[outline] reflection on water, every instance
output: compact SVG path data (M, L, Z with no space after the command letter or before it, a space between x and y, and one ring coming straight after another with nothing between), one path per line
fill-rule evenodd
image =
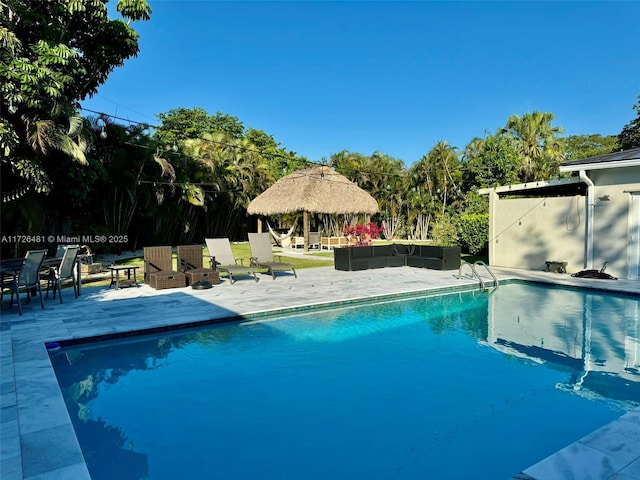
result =
M65 348L50 355L93 480L112 479L117 468L119 479L141 480L155 477L150 471L154 439L140 446L140 429L135 417L125 424L95 413L95 406L117 386L143 384L152 392L153 381L179 389L181 384L206 386L212 392L193 394L205 396L205 408L215 410L213 397L225 392L224 407L238 400L232 395L249 396L254 394L249 384L245 393L232 393L241 376L247 374L255 382L264 382L268 396L279 393L270 389L268 375L280 360L288 376L296 368L315 372L316 365L302 362L336 363L333 367L349 375L358 367L362 377L378 359L365 353L376 348L398 354L394 344L420 355L421 369L414 372L414 382L436 377L446 381L470 369L471 362L480 362L477 369L496 368L495 359L484 360L476 351L462 351L461 336L472 346L485 345L503 354L493 356L544 365L561 374L548 388L605 402L625 411L640 404L640 311L638 297L607 295L567 289L517 285L506 285L490 295L470 292L323 311L241 325L229 324L151 336ZM153 411L158 419L157 436L170 435L162 430L163 403L180 401L165 386L159 406L141 401L141 412ZM192 380L192 370L175 372L169 381L161 373L176 368L185 358L205 370ZM488 398L487 406L470 415L473 424L489 412L496 416L499 402ZM452 379L453 392L442 395L459 395L463 386ZM193 412L195 427L208 414ZM420 340L414 344L397 332L407 332ZM188 418L199 399L193 397L193 404L184 408ZM390 346L380 347L382 339L392 339ZM261 369L255 378L249 373L259 365ZM432 386L427 386L428 396L436 398ZM353 355L365 358L360 368ZM494 418L490 428L500 428ZM410 390L410 386L400 384L397 388ZM298 408L305 402L298 402L290 408ZM481 391L477 400L479 404L485 392ZM384 387L377 379L375 389ZM468 434L462 430L459 442ZM314 351L311 360L304 354ZM394 360L382 356L386 364ZM446 403L457 404L451 397ZM489 385L484 388L503 388Z
M117 468L119 480L145 480L149 477L148 454L136 452L134 444L119 427L111 425L101 418L92 418L90 404L99 394L101 387L116 384L124 377L136 371L149 371L162 367L162 361L168 359L172 352L191 344L212 345L233 339L233 329L212 329L173 335L151 335L134 338L130 340L67 348L51 355L53 365L82 450L93 480L114 480L113 472Z
M555 386L588 397L597 397L622 402L621 408L631 409L640 404L640 298L635 296L610 295L598 292L589 292L558 288L531 287L520 295L494 295L490 297L487 344L506 353L542 362L553 368L564 368L571 372L569 381Z

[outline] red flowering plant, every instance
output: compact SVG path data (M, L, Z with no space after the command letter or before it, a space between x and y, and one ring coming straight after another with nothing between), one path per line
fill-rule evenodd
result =
M384 231L384 227L380 227L376 224L372 222L364 224L358 224L351 226L345 224L343 232L348 241L348 246L363 246L370 245L373 240L378 238L380 234Z

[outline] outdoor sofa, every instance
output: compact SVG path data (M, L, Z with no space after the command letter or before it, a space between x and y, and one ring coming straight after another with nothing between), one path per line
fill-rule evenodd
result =
M454 270L460 268L460 257L461 251L460 247L452 247L425 245L401 244L392 244L388 245L366 246L334 248L335 269L349 271L402 266L407 266L441 270Z

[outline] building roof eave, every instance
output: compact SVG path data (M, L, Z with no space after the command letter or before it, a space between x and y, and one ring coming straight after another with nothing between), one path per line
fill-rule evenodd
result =
M542 180L519 184L508 185L481 189L477 192L480 194L489 194L493 192L502 194L521 191L545 188L546 187L554 187L579 183L583 181L578 177L571 177L569 178L550 180Z
M560 172L575 172L583 170L594 170L618 168L632 167L636 167L640 166L640 158L636 159L624 160L617 161L614 163L610 162L592 163L584 163L580 164L564 165L560 166Z

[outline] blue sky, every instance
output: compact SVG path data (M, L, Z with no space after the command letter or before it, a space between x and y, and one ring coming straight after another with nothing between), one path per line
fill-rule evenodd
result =
M212 115L218 111L238 117L245 126L263 130L286 148L317 162L343 149L368 155L378 150L412 165L442 139L462 150L469 141L504 126L509 116L539 110L555 114L554 125L563 127L567 135L591 134L615 135L637 115L633 108L640 93L640 2L432 2L424 1L402 2L272 2L151 0L152 20L133 24L140 35L140 54L114 71L95 97L82 103L83 107L136 121L158 124L157 114L176 108L201 107Z

